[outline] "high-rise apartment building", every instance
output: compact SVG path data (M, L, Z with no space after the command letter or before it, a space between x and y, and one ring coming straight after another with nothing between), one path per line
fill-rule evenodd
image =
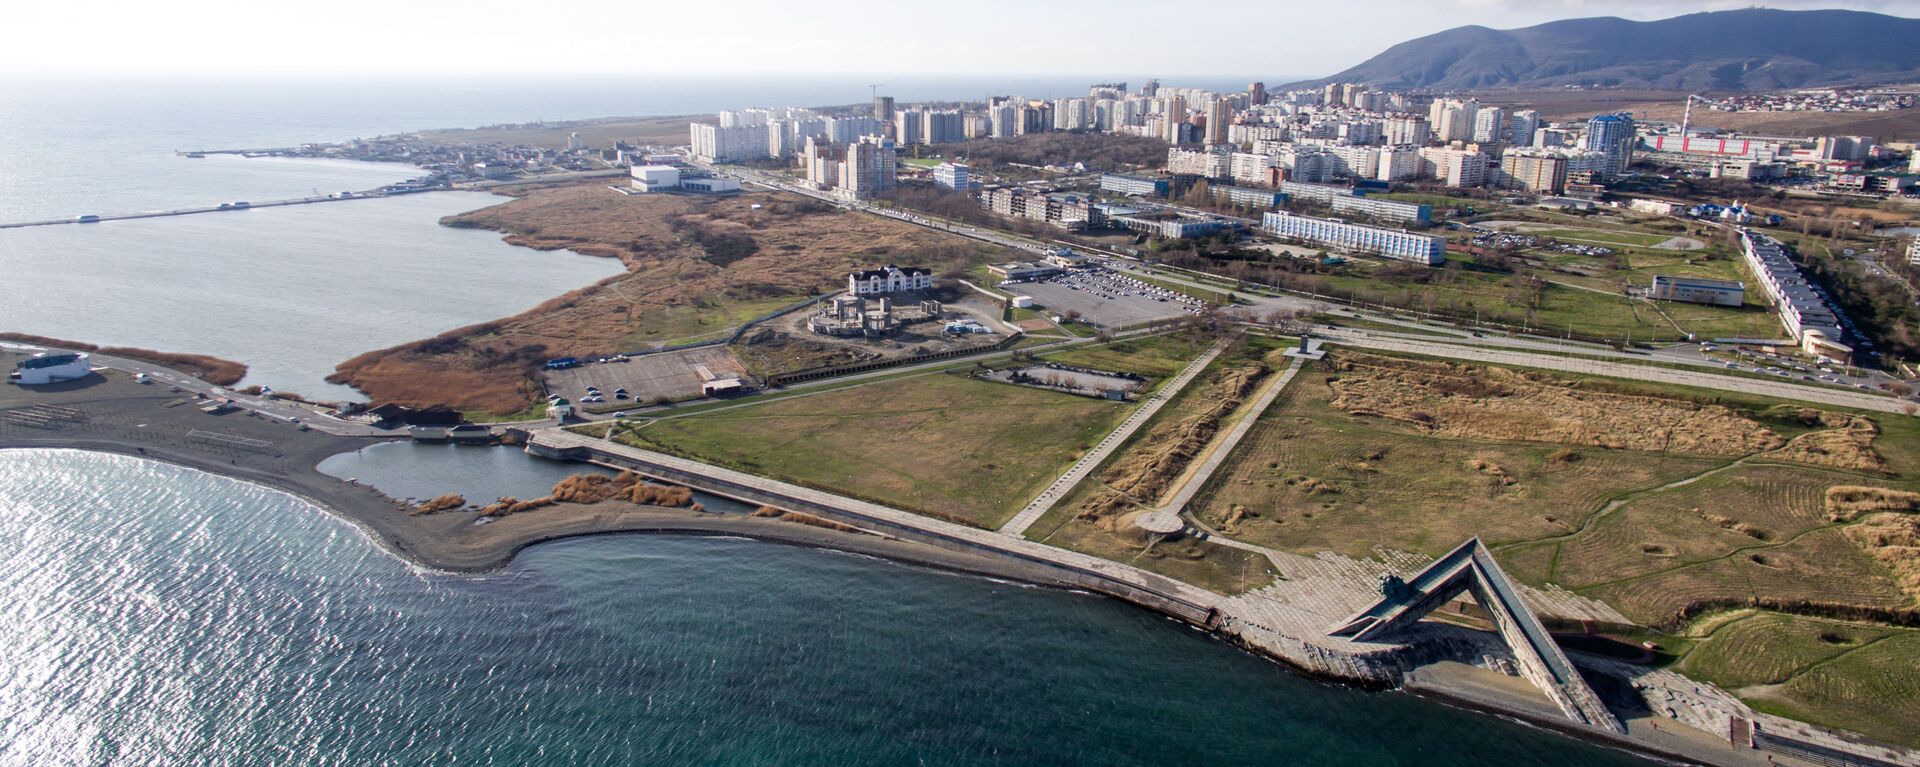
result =
M876 96L873 100L873 118L883 123L890 122L895 118L895 99L891 96Z
M802 152L807 182L816 189L829 189L837 185L840 179L840 168L846 157L846 144L833 142L820 137L807 137Z
M1217 97L1208 104L1205 143L1211 145L1224 145L1228 143L1228 128L1231 124L1234 112L1231 101L1225 97Z
M1503 141L1509 136L1505 110L1499 107L1482 107L1474 113L1472 140L1477 143L1491 143Z
M1385 143L1390 146L1405 147L1417 147L1425 145L1429 140L1432 131L1427 120L1414 115L1394 115L1385 121L1383 129Z
M707 162L730 163L743 162L770 157L769 126L763 122L758 124L727 127L701 123L690 124L690 141L692 154L696 158Z
M1534 141L1535 133L1540 124L1538 112L1534 110L1517 110L1508 116L1507 121L1506 134L1502 141L1509 146L1520 147L1532 146Z
M1542 150L1510 150L1503 155L1501 174L1501 186L1543 195L1557 195L1564 192L1567 179L1568 162L1566 156Z
M855 142L845 146L845 159L840 168L839 191L844 196L860 199L864 199L897 186L896 168L898 155L892 142L878 136L866 136Z
M1463 141L1472 140L1479 106L1476 101L1470 100L1441 99L1435 101L1430 113L1430 121L1435 127L1436 138L1442 142Z
M950 143L966 140L969 136L966 126L966 115L957 110L921 111L922 134L920 143L931 145Z
M923 109L904 109L897 112L893 118L894 135L898 143L903 145L928 143L925 139L925 121L928 113Z
M1249 105L1255 107L1261 106L1268 103L1268 93L1263 82L1251 82L1248 88Z
M1020 118L1019 108L1011 104L1002 104L988 109L990 128L989 134L995 138L1005 138L1013 136L1018 132L1018 122Z
M1581 147L1589 151L1604 153L1606 157L1605 177L1614 177L1624 174L1632 162L1634 146L1637 142L1635 122L1627 113L1596 116L1587 122L1587 132Z

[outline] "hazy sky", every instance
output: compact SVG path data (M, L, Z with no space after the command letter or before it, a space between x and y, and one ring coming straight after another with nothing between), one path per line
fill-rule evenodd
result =
M1359 62L1395 43L1468 23L1509 29L1561 18L1606 15L1643 19L1756 5L1742 0L1381 0L1346 2L1287 0L1008 0L805 2L794 0L552 0L342 0L304 4L277 0L10 0L0 41L0 74L217 72L238 74L313 73L607 72L749 72L910 74L1041 73L1064 75L1153 72L1168 75L1324 76ZM1760 5L1789 8L1841 7L1920 17L1920 0L1774 0Z

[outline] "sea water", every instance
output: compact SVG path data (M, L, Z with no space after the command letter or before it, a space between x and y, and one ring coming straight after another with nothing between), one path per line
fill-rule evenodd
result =
M867 558L743 540L615 535L537 544L499 573L466 577L420 572L382 552L351 526L300 500L250 484L134 458L64 450L0 450L0 764L409 765L939 764L944 765L1626 765L1637 759L1516 724L1393 693L1372 693L1317 683L1153 614L1107 598L939 573Z

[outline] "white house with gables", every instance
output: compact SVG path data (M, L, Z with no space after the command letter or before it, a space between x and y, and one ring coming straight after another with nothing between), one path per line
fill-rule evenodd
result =
M882 268L850 273L848 277L849 294L856 296L879 295L897 292L927 290L933 287L933 276L931 270L914 267L899 267L891 264Z

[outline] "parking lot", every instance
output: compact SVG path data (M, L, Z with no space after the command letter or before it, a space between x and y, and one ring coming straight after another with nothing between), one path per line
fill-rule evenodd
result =
M565 370L547 371L544 377L549 393L567 397L583 407L598 411L617 408L621 404L646 405L664 398L674 401L700 397L702 383L713 378L747 377L747 371L725 346L708 346L691 349L634 357L629 360L586 364ZM606 402L585 402L588 386L597 387ZM629 396L623 400L616 395L624 388Z
M1032 297L1037 307L1050 314L1065 315L1073 311L1092 324L1104 327L1121 327L1198 312L1203 304L1197 299L1106 270L1094 270L1063 274L1041 281L1003 285L1002 289L1013 293Z

